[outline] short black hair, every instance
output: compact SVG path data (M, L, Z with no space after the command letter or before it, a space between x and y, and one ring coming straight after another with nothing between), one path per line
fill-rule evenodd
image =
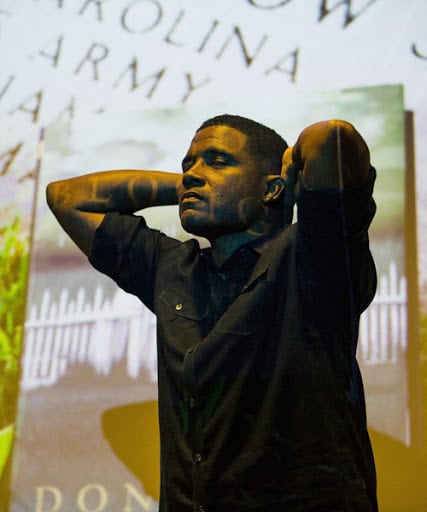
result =
M261 171L265 174L273 174L281 175L283 153L288 148L288 144L279 134L269 127L251 119L242 116L229 114L221 114L210 118L203 122L197 131L199 131L210 126L227 126L238 130L247 136L248 151L255 157ZM293 205L284 206L284 195L282 195L282 199L271 204L269 209L272 215L280 226L292 223L292 219Z
M221 114L208 119L204 121L197 131L199 131L210 126L227 126L236 129L248 136L248 149L252 155L256 157L262 171L266 174L281 174L282 158L284 152L288 146L285 140L276 132L272 129L260 123L248 118L237 115L227 114Z

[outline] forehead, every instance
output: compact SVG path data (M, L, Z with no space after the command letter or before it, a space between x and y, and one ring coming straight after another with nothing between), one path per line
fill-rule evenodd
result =
M246 149L247 135L237 129L227 126L219 125L206 127L197 132L191 142L190 151L206 148L215 148L222 151L233 153L237 153Z

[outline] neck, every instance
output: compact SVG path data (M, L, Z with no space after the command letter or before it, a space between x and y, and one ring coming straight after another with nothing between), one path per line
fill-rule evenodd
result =
M253 225L248 230L241 232L222 235L210 241L211 245L211 253L213 262L216 267L220 267L238 248L252 241L269 234L273 227L268 223L259 221Z

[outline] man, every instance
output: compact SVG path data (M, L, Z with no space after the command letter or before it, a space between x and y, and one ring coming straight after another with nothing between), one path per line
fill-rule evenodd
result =
M161 511L342 512L376 511L375 470L366 425L363 389L355 356L359 315L372 299L376 284L375 269L369 249L367 230L376 209L372 197L374 176L366 143L351 124L336 120L317 123L304 129L292 149L273 130L240 116L223 115L210 119L199 128L182 163L183 174L127 170L96 173L50 184L47 190L48 203L61 224L98 270L111 276L124 289L137 295L158 317L158 343L159 416L161 440ZM210 248L202 250L194 239L181 243L147 227L142 217L132 215L144 207L178 203L183 228L210 241ZM298 222L290 226L295 198L298 211Z

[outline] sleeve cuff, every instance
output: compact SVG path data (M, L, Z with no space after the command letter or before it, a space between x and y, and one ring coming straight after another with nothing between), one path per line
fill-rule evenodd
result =
M342 232L349 236L355 236L362 231L366 231L376 211L376 206L372 196L376 173L375 169L371 167L368 176L361 182L353 186L341 190L337 188L312 189L306 186L301 172L298 180L299 194L297 201L298 221L310 226L315 230L330 229L335 226Z
M117 212L113 212L105 215L103 220L96 230L91 253L89 257L89 261L94 267L101 272L111 276L117 275L120 271L123 259L129 245L133 239L139 226L146 227L145 221L142 217L125 214L121 214Z

